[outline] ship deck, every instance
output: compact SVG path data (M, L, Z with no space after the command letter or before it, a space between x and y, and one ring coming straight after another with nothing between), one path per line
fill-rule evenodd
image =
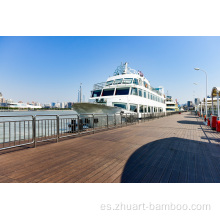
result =
M197 117L188 113L183 113L152 120L126 127L119 128L79 137L62 141L58 143L50 143L39 146L35 148L30 148L8 152L0 155L0 182L13 183L33 183L37 182L58 183L133 183L137 183L141 182L148 183L166 183L170 182L174 183L203 182L220 182L220 134L204 125L201 120Z

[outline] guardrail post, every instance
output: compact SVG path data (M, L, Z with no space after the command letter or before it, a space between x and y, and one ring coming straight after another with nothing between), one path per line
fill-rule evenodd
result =
M59 115L56 116L57 132L57 143L59 140L59 127L60 129L59 120Z
M36 116L32 116L32 128L33 138L34 146L36 149Z
M117 123L116 120L116 114L114 114L114 122L115 128Z
M121 128L122 126L122 113L120 113L121 119Z
M93 135L95 133L95 129L94 128L95 128L94 125L95 124L94 121L94 115L93 113Z
M109 129L109 125L108 114L107 115L107 129Z
M126 127L127 125L127 112L126 114Z
M77 118L77 122L78 120L77 125L78 128L77 131L79 135L80 123L80 118L78 113Z

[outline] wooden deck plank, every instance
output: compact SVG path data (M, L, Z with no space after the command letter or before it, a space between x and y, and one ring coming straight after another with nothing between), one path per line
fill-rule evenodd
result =
M108 130L85 136L69 139L55 143L51 143L31 148L3 154L0 154L0 182L81 182L170 182L220 182L220 134L213 131L202 123L198 118L187 114L176 115L148 121L130 126Z

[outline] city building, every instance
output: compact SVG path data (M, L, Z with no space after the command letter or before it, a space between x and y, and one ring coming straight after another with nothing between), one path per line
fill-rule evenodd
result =
M3 96L1 92L0 93L0 103L4 102L3 101Z
M71 102L68 102L67 104L67 108L72 108L72 105L75 103Z
M193 102L191 101L187 101L187 110L193 110L194 108Z
M200 104L200 98L195 98L195 102L194 102L196 106Z
M47 103L49 104L44 104L44 108L51 108L51 104Z

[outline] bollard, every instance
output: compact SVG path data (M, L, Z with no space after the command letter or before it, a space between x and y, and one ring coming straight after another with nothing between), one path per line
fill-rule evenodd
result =
M220 120L217 120L216 123L216 131L219 132L220 132Z
M217 116L212 115L211 120L211 127L214 131L216 129L217 117Z
M210 119L208 117L207 121L208 121L207 125L210 126Z

